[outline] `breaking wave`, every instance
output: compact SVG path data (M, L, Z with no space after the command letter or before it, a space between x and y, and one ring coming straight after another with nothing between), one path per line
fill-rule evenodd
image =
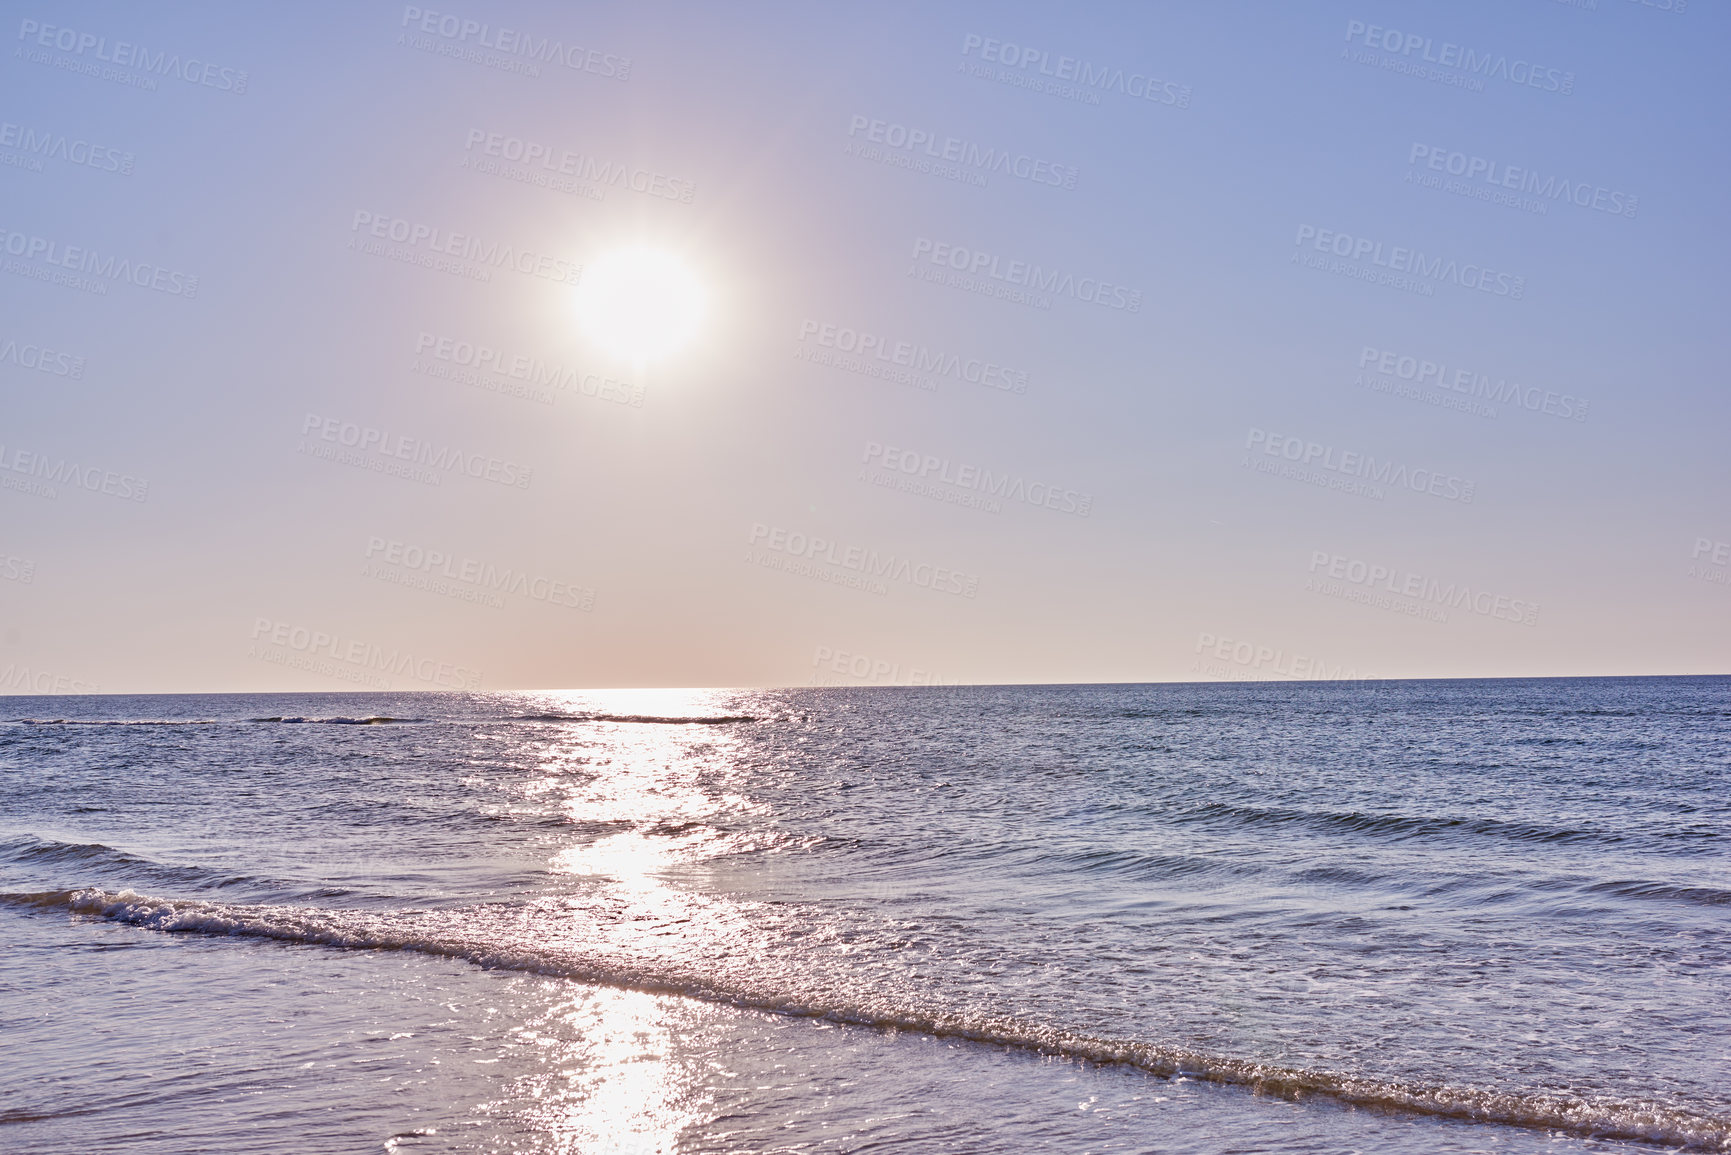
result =
M251 938L361 950L399 950L461 960L483 967L525 971L656 994L672 994L783 1014L960 1039L1097 1063L1129 1066L1160 1076L1185 1076L1297 1100L1317 1095L1361 1107L1557 1131L1603 1139L1642 1141L1704 1151L1731 1151L1731 1120L1648 1101L1393 1080L1307 1068L1293 1068L1140 1040L1095 1037L1037 1023L936 1012L870 1009L840 1000L736 989L712 980L623 961L588 958L537 943L502 945L463 932L467 919L442 925L418 925L412 916L313 908L179 900L92 889L0 894L6 905L97 917L162 932Z

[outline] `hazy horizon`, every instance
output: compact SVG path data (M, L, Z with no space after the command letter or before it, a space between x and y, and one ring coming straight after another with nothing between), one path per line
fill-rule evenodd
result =
M25 7L6 24L0 107L0 694L1067 683L1708 675L1731 672L1731 405L1725 393L1726 10L1670 0L1398 5L1357 0L1311 5L808 9L798 6L316 5L272 12L142 12L120 4ZM675 352L640 356L578 317L612 259L644 245L684 267L708 299L703 322Z

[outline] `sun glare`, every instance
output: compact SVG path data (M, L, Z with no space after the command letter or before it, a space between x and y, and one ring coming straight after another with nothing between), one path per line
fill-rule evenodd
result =
M703 286L690 269L674 255L657 248L642 246L613 251L586 267L577 296L577 314L585 337L617 356L640 364L670 355L685 345L700 330L708 301Z

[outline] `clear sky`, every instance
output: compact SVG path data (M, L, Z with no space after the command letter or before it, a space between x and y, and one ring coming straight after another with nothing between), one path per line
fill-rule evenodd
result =
M12 5L0 92L0 691L479 688L1692 673L1731 669L1731 406L1726 402L1728 11L1700 0L1501 0L1476 4L1352 2L1050 5L306 4L250 6ZM688 272L708 300L700 329L679 349L645 361L579 321L578 297L616 254L649 247Z

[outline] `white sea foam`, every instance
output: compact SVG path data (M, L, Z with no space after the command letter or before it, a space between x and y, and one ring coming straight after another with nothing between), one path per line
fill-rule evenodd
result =
M484 935L462 933L463 926L487 927L488 919L455 919L270 905L229 904L92 889L0 895L10 905L60 909L162 932L248 937L360 950L403 950L462 960L482 967L526 971L612 987L683 996L790 1015L916 1032L1140 1069L1159 1076L1186 1076L1292 1099L1320 1096L1364 1107L1565 1132L1605 1139L1644 1141L1706 1151L1731 1151L1731 1120L1646 1101L1378 1079L1320 1070L1289 1068L1143 1040L1090 1037L1039 1023L858 1006L809 996L730 988L675 969L592 958L562 950L488 941Z

